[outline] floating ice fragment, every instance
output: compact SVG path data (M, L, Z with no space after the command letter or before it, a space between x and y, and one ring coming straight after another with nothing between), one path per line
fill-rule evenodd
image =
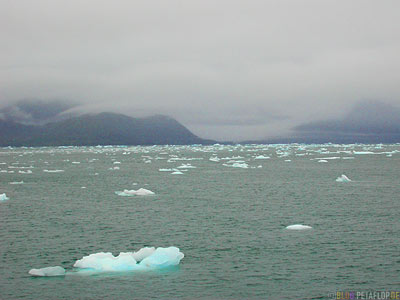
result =
M348 182L352 181L345 175L343 174L335 180L338 182Z
M293 230L301 230L312 229L312 227L310 226L300 224L296 224L294 225L290 225L286 227L286 229Z
M59 266L54 266L56 267L49 267L38 269L31 269L29 272L30 275L39 277L48 276L64 276L66 272L65 269Z
M318 162L323 163L327 163L329 161L325 160L321 159L322 160L318 160Z
M147 247L135 252L122 252L117 256L115 256L111 253L106 253L102 252L93 254L86 256L79 260L77 260L73 266L80 269L86 269L98 272L112 272L157 269L178 265L180 261L185 255L176 247L172 247L164 248L160 247L156 249L153 247Z
M171 175L182 175L184 174L180 171L174 171L176 172L172 172Z
M270 159L270 157L269 156L259 155L260 156L256 156L254 159L258 160L263 159Z
M182 165L177 167L177 169L184 169L195 168L197 167L190 165L192 164L182 164Z
M19 184L23 184L25 182L21 181L19 182L9 182L9 184L15 185Z
M44 169L43 172L50 173L57 173L64 172L64 170L50 170Z
M19 172L18 170L18 173L23 174L32 174L32 171L30 170L24 171L20 170Z
M155 193L149 190L142 188L141 188L137 190L129 190L125 189L124 191L121 192L121 191L114 192L118 195L121 196L139 196L154 195Z
M215 162L219 162L220 160L220 158L216 157L210 157L209 160Z
M223 164L223 166L238 168L242 168L246 169L248 168L248 164L246 163L236 163L238 162L234 163L231 165L227 164Z
M0 201L10 200L9 199L6 195L7 194L4 193L0 194Z

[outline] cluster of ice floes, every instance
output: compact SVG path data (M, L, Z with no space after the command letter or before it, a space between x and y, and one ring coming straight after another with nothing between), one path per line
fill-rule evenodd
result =
M170 247L166 248L160 247L156 248L152 247L145 247L136 252L122 252L117 256L115 256L109 252L105 253L103 252L91 254L76 261L73 266L74 267L73 271L67 273L65 269L59 266L53 267L49 267L38 269L30 269L29 274L33 276L62 276L70 274L77 274L81 273L86 274L93 274L107 272L116 272L137 271L154 270L166 268L179 265L180 261L183 259L184 255L178 247Z
M352 181L345 175L343 174L335 180L338 182L348 182Z
M9 200L9 199L6 194L7 193L4 193L0 194L0 201L4 201Z
M154 195L155 193L149 190L142 188L141 188L137 190L129 190L125 189L124 191L116 191L115 193L120 196L141 196Z

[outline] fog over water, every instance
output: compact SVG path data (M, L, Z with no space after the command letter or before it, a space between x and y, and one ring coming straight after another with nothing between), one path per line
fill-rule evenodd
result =
M359 102L381 101L396 107L400 104L399 72L400 68L400 29L398 17L400 1L224 1L100 1L0 0L0 33L2 40L0 51L0 107L24 99L72 101L83 104L72 109L79 112L115 111L134 116L165 114L175 118L201 137L222 140L256 139L288 134L290 129L307 122L342 118Z

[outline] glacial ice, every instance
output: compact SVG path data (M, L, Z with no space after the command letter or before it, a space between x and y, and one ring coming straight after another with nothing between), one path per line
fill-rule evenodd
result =
M240 163L236 162L231 165L227 164L223 164L223 166L230 167L238 168L242 168L246 169L248 168L248 164L246 163Z
M22 184L25 182L21 181L19 182L9 182L9 184L13 185Z
M171 175L180 175L184 174L180 171L174 171L176 172L172 172Z
M326 160L320 159L322 160L318 160L318 162L325 163L329 161Z
M312 227L310 226L300 224L296 224L294 225L290 225L286 227L286 229L293 230L301 230L312 229Z
M220 158L216 157L210 157L209 160L215 162L219 162L220 160Z
M6 195L6 193L2 193L1 195L0 193L0 201L2 201L9 200L9 199Z
M182 165L177 167L177 169L184 169L195 168L197 167L190 165L192 164L182 164Z
M154 195L155 193L149 190L142 188L141 188L137 190L129 190L125 189L124 191L116 191L115 193L120 196L141 196Z
M270 159L270 157L268 156L261 155L257 156L254 158L255 160L266 159Z
M352 181L345 175L343 174L335 180L338 182L348 182Z
M117 256L115 256L111 253L106 253L102 252L93 254L86 256L79 260L77 260L73 266L80 269L85 269L98 272L106 272L144 270L165 268L166 267L178 265L180 261L185 255L176 247L170 247L166 248L160 247L156 249L154 247L148 248L143 248L137 252L122 252Z
M64 172L64 170L50 170L44 169L43 172L50 173L57 173Z
M54 266L56 267L49 267L38 269L31 269L28 273L33 276L41 277L46 276L64 276L66 272L65 269L59 266Z

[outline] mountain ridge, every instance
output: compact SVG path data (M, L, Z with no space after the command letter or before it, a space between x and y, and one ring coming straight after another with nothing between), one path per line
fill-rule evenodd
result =
M31 125L23 124L10 120L0 120L0 146L82 146L105 145L156 145L175 144L179 145L190 144L213 144L215 141L203 139L190 132L187 128L174 119L170 117L162 115L158 115L142 118L135 118L120 114L107 112L96 114L87 114L41 125Z

